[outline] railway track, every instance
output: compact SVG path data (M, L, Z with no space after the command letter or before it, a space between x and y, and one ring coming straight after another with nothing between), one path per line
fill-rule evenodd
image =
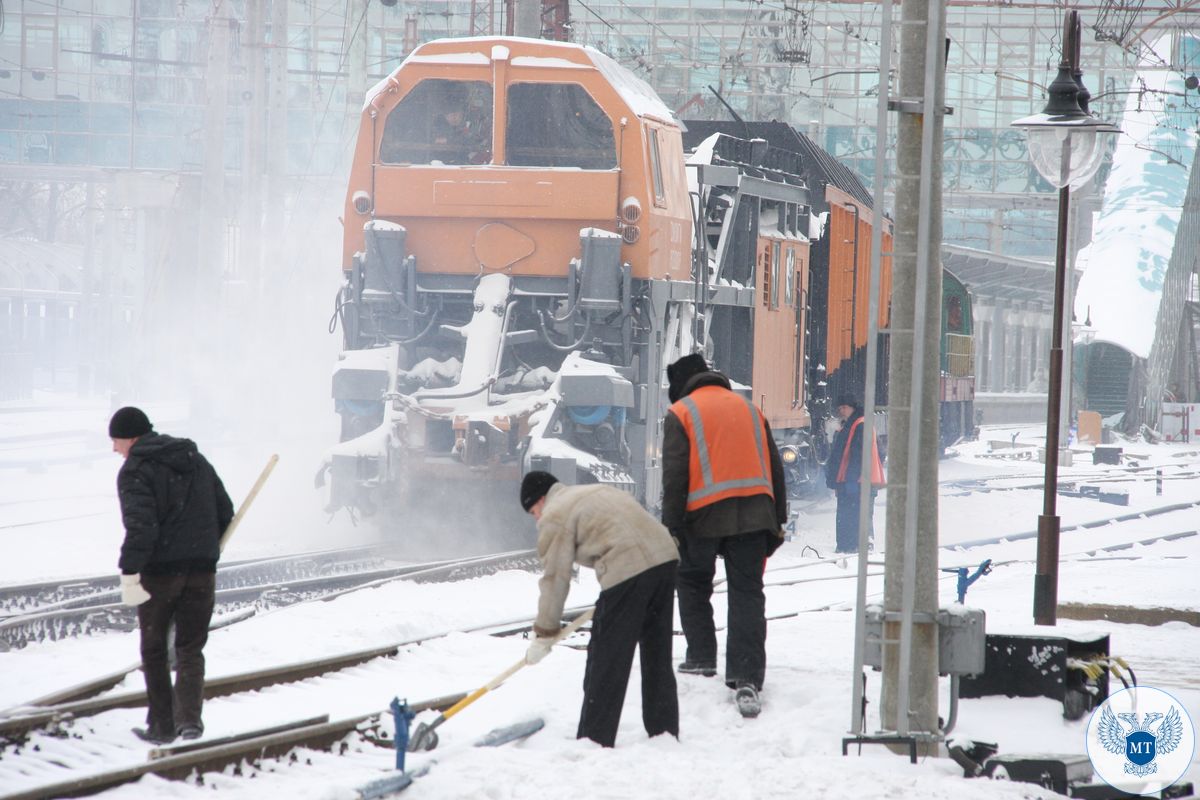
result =
M388 723L382 723L383 709L330 721L328 715L244 731L235 735L150 751L148 760L143 743L102 741L86 735L86 719L111 710L145 705L145 692L138 691L43 707L29 705L0 718L0 784L15 785L17 790L0 795L0 800L30 800L36 798L81 796L128 783L150 773L170 778L183 778L195 772L213 771L287 753L297 748L328 749L341 742L341 750L362 743L390 746ZM244 695L269 686L293 684L301 691L308 681L399 654L404 649L458 632L511 635L531 628L532 617L489 623L420 637L372 649L270 668L210 681L205 686L206 699ZM445 710L466 696L464 692L409 704L412 711ZM587 610L576 607L563 616L571 618ZM94 771L95 764L117 764L112 768Z
M0 783L15 787L10 793L0 795L0 800L30 800L45 797L71 797L92 793L133 781L148 773L173 778L229 768L254 770L262 759L290 754L295 762L297 748L333 750L334 754L380 744L387 747L386 718L382 709L364 714L298 719L290 723L243 731L237 735L151 752L149 759L144 745L89 736L87 719L114 709L138 707L146 702L144 692L126 692L79 701L42 705L34 703L0 718L0 736L8 740L0 752ZM319 690L308 683L341 671L367 667L372 662L393 657L415 646L449 634L449 630L371 649L316 660L285 665L211 681L205 690L208 699L244 695L250 703L253 690L290 683L297 693ZM1111 558L1113 554L1133 546L1197 535L1197 531L1184 531L1064 553L1064 558ZM464 632L504 635L527 629L532 620L518 619L459 629ZM458 563L429 568L425 578L433 581L435 573L468 575L479 565ZM462 693L411 704L415 710L445 709L463 697ZM771 616L777 620L809 612L842 607L839 602ZM812 577L793 580L770 580L770 587L813 581ZM805 564L769 570L774 575L817 564ZM343 680L359 674L357 669Z
M387 566L386 552L380 548L355 548L308 555L237 563L224 566L217 572L217 626L246 618L259 611L319 598L325 598L376 583L402 578L419 581L444 580L451 574L480 575L497 569L531 567L537 560L531 551L440 562ZM56 602L42 604L37 611L0 618L0 649L22 648L30 643L98 632L133 630L136 626L136 609L121 605L115 575L64 584L37 584L8 588L8 595L18 606L32 602L30 598L66 597Z
M230 588L312 577L330 572L361 568L364 563L381 564L388 555L388 550L380 546L335 549L275 557L222 562L218 572L218 588ZM22 584L0 585L0 618L21 614L87 605L91 598L99 606L104 598L119 598L119 582L115 573L96 576Z
M1102 472L1086 472L1063 470L1059 473L1059 484L1074 483L1102 484L1117 483L1146 483L1160 481L1164 483L1193 479L1200 475L1200 470L1187 469L1183 466L1156 465L1108 469ZM956 494L988 493L1043 489L1044 474L1016 474L1012 475L993 475L977 478L957 478L939 481L939 486L944 489L961 490ZM1011 486L1013 481L1029 481ZM1162 475L1157 474L1161 469Z

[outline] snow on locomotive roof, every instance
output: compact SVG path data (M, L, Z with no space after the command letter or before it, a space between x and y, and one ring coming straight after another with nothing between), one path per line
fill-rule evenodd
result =
M543 48L557 48L575 53L583 53L615 89L634 114L640 117L651 117L665 122L676 123L674 114L649 85L610 57L592 47L563 42L555 42L514 37L465 37L461 38L434 40L419 46L388 76L377 83L367 92L363 109L367 110L375 98L386 89L398 70L409 64L455 64L467 66L478 66L491 64L491 58L481 52L468 50L460 52L438 53L425 53L431 46L452 43L459 45L484 42L505 42L512 46L531 41ZM511 58L513 66L588 69L588 65L566 58L519 55ZM493 56L509 57L510 47L498 45L492 50Z
M511 59L512 66L525 67L542 67L560 69L591 69L592 65L582 64L565 59L553 57L525 56L518 56Z

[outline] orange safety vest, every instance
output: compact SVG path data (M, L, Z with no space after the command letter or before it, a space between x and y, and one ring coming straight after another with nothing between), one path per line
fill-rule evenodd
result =
M672 405L669 410L680 420L687 434L690 446L689 467L689 483L686 510L690 512L726 499L764 494L774 498L766 425L760 413L749 400L734 392L718 386L705 386L695 390Z
M853 422L847 436L837 476L837 483L845 483L848 466L851 446L856 429L863 423L864 418L860 417ZM871 482L873 487L881 487L885 485L885 480L876 438L873 434L872 441L872 469ZM860 482L862 478L856 478L855 482Z

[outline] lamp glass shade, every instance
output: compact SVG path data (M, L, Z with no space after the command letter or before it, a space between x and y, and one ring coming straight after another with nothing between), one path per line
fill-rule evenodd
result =
M1103 139L1094 127L1049 126L1027 128L1030 157L1039 174L1057 189L1068 185L1076 187L1083 185L1095 174L1103 160L1104 152Z

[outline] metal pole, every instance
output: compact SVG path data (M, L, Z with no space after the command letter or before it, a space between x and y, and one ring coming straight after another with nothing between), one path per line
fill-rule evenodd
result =
M863 439L864 445L875 440L874 412L875 408L881 269L886 159L888 135L888 113L887 100L890 93L890 69L892 1L882 0L879 77L873 191L874 201L868 286L868 334L866 354L866 370L863 402L864 406ZM865 657L865 615L868 560L865 556L867 551L868 505L860 502L859 516L854 659L852 678L852 700L851 733L859 733L863 728L862 703L864 690L862 676ZM860 479L863 487L870 486L871 468L865 448Z
M1055 286L1048 388L1043 512L1038 521L1037 558L1034 589L1034 622L1040 625L1056 625L1057 585L1060 521L1056 511L1059 442L1060 404L1062 393L1063 347L1063 327L1065 293L1067 225L1069 209L1069 185L1059 189L1059 203L1055 271ZM1069 158L1069 136L1063 146L1065 157Z
M1039 516L1033 610L1035 625L1056 625L1060 520L1056 511L1063 368L1063 333L1067 270L1068 227L1070 208L1070 181L1059 189L1055 269L1055 286L1048 385L1043 513ZM1066 15L1062 62L1075 71L1075 38L1078 34L1077 12L1070 10ZM1069 134L1061 144L1061 170L1068 170L1070 162L1071 138Z
M926 297L930 274L940 262L932 233L934 201L934 139L942 109L938 89L943 57L943 42L940 29L941 0L928 3L925 38L925 72L921 135L921 165L917 243L915 304L913 326L913 364L908 436L907 500L905 510L904 546L900 645L896 711L897 732L908 735L913 712L910 708L910 686L913 656L913 627L917 588L918 511L921 507L921 442L925 413L925 333L928 305ZM926 567L936 572L936 562ZM940 316L940 304L934 313ZM929 625L931 620L923 620L923 625ZM936 719L936 691L934 697ZM940 281L940 267L937 276Z

